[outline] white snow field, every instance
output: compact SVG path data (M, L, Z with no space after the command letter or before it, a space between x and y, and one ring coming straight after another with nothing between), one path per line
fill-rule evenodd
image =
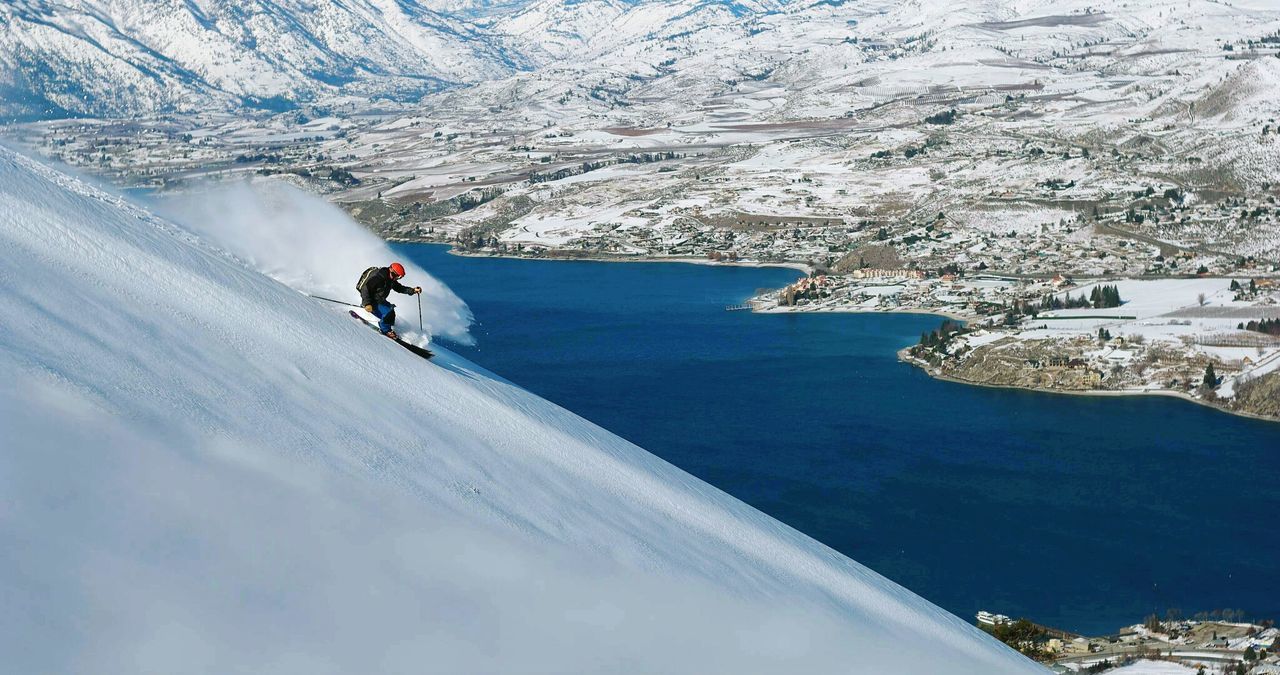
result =
M1109 675L1193 675L1199 671L1177 663L1161 661L1142 660L1120 668L1108 671Z
M428 364L345 316L345 309L314 301L120 198L0 148L0 615L1 671L17 673L757 673L1034 673L1046 671L912 593L592 424L446 352Z

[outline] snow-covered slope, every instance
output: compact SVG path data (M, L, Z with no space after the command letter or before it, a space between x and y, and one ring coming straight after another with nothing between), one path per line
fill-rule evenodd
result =
M433 11L412 0L362 0L312 3L299 0L102 0L63 2L56 0L20 0L0 4L0 115L55 117L64 114L126 116L173 111L187 112L241 104L274 109L301 101L343 95L382 98L413 98L448 83L472 82L512 72L520 63L500 43L467 21Z
M494 30L521 42L523 52L544 65L566 60L575 61L596 57L624 47L634 47L645 42L667 42L681 36L715 27L750 23L750 19L774 13L782 4L773 0L578 0L540 0L495 23ZM707 47L717 46L715 37L707 33L701 37L711 39ZM643 61L630 67L642 66Z
M1033 673L1041 669L908 591L572 414L450 355L426 363L345 317L342 310L309 299L138 207L0 149L0 550L0 649L13 672L745 672Z
M1269 124L1277 103L1270 71L1280 20L1276 4L1257 0L1225 4L1208 0L968 0L958 3L891 0L712 1L538 0L487 25L536 66L533 70L431 95L422 106L427 115L466 108L492 128L512 128L525 121L576 129L588 125L681 128L685 140L728 123L787 123L854 116L886 115L896 125L917 122L943 103L979 108L1036 91L1031 101L1046 108L1035 117L1035 126L1082 135L1148 117L1180 128L1193 122L1236 131Z

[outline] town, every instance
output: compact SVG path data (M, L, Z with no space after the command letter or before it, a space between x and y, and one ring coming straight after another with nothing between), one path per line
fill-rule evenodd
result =
M1170 611L1163 617L1151 614L1141 623L1124 627L1113 635L1089 637L1039 625L1025 619L1014 620L1005 615L982 611L976 614L976 625L1023 653L1050 666L1054 673L1099 673L1143 661L1156 661L1176 665L1172 670L1151 672L1196 673L1203 675L1274 675L1280 672L1280 631L1271 619L1255 623L1243 621L1239 613L1229 609L1197 614L1194 618L1181 618L1178 611Z

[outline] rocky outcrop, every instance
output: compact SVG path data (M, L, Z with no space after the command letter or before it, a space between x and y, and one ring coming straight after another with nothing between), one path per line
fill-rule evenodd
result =
M893 247L886 245L866 245L858 248L841 257L834 265L832 271L837 274L846 274L858 269L867 267L885 269L901 269L904 265L902 259Z
M1236 385L1234 397L1218 398L1211 392L1200 393L1198 383L1203 374L1205 362L1159 347L1148 349L1143 358L1122 367L1118 363L1108 368L1083 360L1081 344L1073 351L1064 349L1062 343L1005 338L972 349L960 348L948 354L918 346L902 350L899 355L903 360L923 368L933 376L970 384L1073 393L1099 393L1132 394L1155 393L1172 394L1224 410L1280 421L1280 372L1273 372ZM1143 378L1144 373L1155 377Z
M1237 411L1265 417L1280 419L1280 372L1273 372L1236 385L1235 394L1231 402L1232 409Z
M997 353L992 350L979 349L968 358L958 362L948 360L941 371L945 376L978 384L1067 391L1081 391L1099 389L1102 383L1102 375L1098 370L1086 366L1070 365L1038 365L1018 355L1006 355Z

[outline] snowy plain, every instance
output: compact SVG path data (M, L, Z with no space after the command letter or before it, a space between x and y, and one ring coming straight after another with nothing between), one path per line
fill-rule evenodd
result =
M577 416L526 392L445 351L429 364L350 320L343 309L312 300L190 231L77 179L0 148L0 510L0 649L13 672L628 672L1036 673L1044 670L916 595ZM457 333L464 308L439 286L427 312L443 331Z
M1197 670L1174 662L1143 660L1120 668L1109 671L1113 675L1196 675Z

